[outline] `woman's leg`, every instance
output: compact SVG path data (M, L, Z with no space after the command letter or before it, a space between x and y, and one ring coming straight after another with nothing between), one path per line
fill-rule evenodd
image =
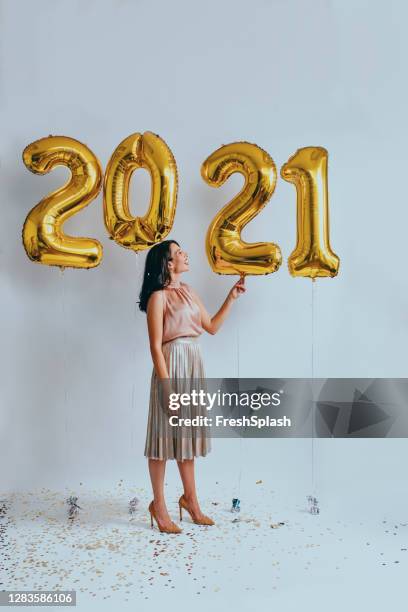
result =
M184 489L184 497L196 519L202 516L199 504L196 491L194 466L195 467L194 459L188 459L190 460L177 461L178 466Z
M154 509L158 519L163 526L166 526L172 522L168 513L164 496L164 481L166 464L166 460L160 460L149 458L148 461L149 471L152 485L154 500Z

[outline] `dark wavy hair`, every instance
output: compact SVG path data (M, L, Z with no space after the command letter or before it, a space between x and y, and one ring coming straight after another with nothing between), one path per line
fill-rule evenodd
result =
M139 297L139 308L142 312L146 312L149 298L154 291L160 290L170 282L171 278L167 263L172 259L170 255L170 245L174 243L180 246L178 242L174 240L165 240L158 244L153 246L149 251L146 258L143 281Z

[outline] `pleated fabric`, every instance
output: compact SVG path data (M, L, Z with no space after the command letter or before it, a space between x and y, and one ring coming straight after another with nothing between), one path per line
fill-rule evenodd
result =
M153 367L151 379L149 409L144 456L155 459L169 459L182 460L202 456L206 456L211 449L210 429L206 426L173 426L169 424L169 414L164 411L160 401L160 391L159 380ZM184 393L189 392L193 389L205 389L205 371L198 337L185 336L176 338L161 345L171 381L172 391L176 393ZM210 415L205 406L199 406L181 406L175 411L170 413L183 418L191 418Z

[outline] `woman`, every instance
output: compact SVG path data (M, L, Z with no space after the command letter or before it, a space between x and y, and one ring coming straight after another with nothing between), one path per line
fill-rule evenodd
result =
M166 240L156 245L149 250L146 260L139 305L141 311L146 312L150 347L153 364L150 393L150 403L144 455L147 457L154 498L149 507L152 528L154 517L161 532L178 533L182 531L169 517L164 496L164 482L166 459L176 459L185 493L179 499L180 520L182 520L182 508L186 509L196 524L214 525L213 521L201 512L195 486L194 457L205 456L211 448L210 440L205 427L170 426L168 404L162 409L163 385L167 392L175 389L171 386L181 380L202 379L205 375L198 338L204 330L214 335L223 323L235 299L246 290L242 277L232 288L219 311L211 318L197 294L188 284L181 282L180 276L189 269L188 256L175 240Z

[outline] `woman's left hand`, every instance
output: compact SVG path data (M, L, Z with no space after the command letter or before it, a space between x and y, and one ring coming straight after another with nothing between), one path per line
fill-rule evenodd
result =
M245 282L245 276L241 276L239 281L237 281L231 289L228 296L235 300L236 299L242 294L246 291Z

